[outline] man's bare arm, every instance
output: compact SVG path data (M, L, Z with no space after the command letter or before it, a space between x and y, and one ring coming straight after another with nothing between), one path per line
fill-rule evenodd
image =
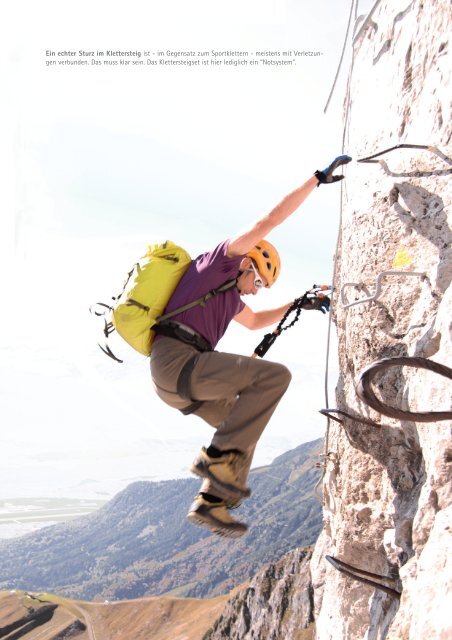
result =
M309 180L289 194L268 214L255 223L252 228L244 232L230 242L227 253L229 257L233 257L246 254L260 239L264 238L276 227L294 213L319 183L318 179L313 175Z
M274 309L255 312L253 311L247 306L238 314L233 319L249 329L255 330L264 328L270 326L279 322L289 308L294 303L292 302Z
M231 240L226 254L230 257L244 255L249 252L256 243L267 236L274 228L278 226L296 211L299 207L315 188L320 184L327 184L337 182L343 179L344 175L334 175L334 171L340 166L348 164L352 158L346 155L342 155L337 157L328 167L322 171L318 171L302 185L290 193L268 214L259 220L249 229L243 232Z

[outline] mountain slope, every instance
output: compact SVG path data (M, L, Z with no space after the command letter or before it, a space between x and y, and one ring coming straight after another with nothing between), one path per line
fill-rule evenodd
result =
M97 512L71 522L44 529L16 540L0 542L0 588L19 588L57 592L70 597L92 600L96 598L123 599L167 593L172 595L198 597L224 593L255 574L260 567L296 547L312 544L316 540L321 527L321 506L312 493L319 476L314 465L322 445L321 439L305 444L277 458L271 465L253 470L249 481L254 495L236 514L252 525L251 530L244 538L237 540L220 539L187 523L185 513L199 485L198 480L178 480L155 483L141 482L132 484Z
M238 587L226 595L208 599L182 598L163 596L113 602L93 603L74 600L46 593L33 593L20 591L0 592L0 637L6 640L32 639L62 640L73 637L82 640L222 640L312 640L314 632L313 615L313 591L309 566L313 548L298 548L288 553L276 562L263 566L250 582Z
M49 640L63 640L67 638L75 638L79 640L111 640L115 638L125 640L202 640L211 620L220 615L229 596L223 596L212 599L186 599L163 597L149 598L123 602L97 604L75 601L48 594L33 594L25 592L0 592L0 637L10 640L22 638L45 638Z

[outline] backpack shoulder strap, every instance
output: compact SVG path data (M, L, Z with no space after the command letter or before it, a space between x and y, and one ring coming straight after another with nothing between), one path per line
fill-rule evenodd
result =
M219 287L208 292L199 298L157 318L156 321L160 322L192 308L196 306L200 305L204 307L209 300L217 295L235 287L237 283L237 278L227 281L221 285Z

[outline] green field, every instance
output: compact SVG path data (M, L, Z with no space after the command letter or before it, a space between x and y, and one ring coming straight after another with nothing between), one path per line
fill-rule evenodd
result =
M17 498L0 500L0 537L14 537L48 524L67 521L90 513L98 509L105 504L106 500L66 498L51 498L37 497L35 498Z

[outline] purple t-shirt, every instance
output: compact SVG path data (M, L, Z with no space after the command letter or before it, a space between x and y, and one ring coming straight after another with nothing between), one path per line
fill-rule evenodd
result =
M199 255L190 265L177 286L164 312L167 313L204 295L211 290L219 287L227 281L237 277L241 260L244 256L229 258L226 254L230 240L226 240L220 244L212 251ZM190 327L206 339L214 348L225 332L227 327L231 321L245 306L236 288L232 288L218 295L209 300L203 308L199 305L170 318L171 321L178 321Z

